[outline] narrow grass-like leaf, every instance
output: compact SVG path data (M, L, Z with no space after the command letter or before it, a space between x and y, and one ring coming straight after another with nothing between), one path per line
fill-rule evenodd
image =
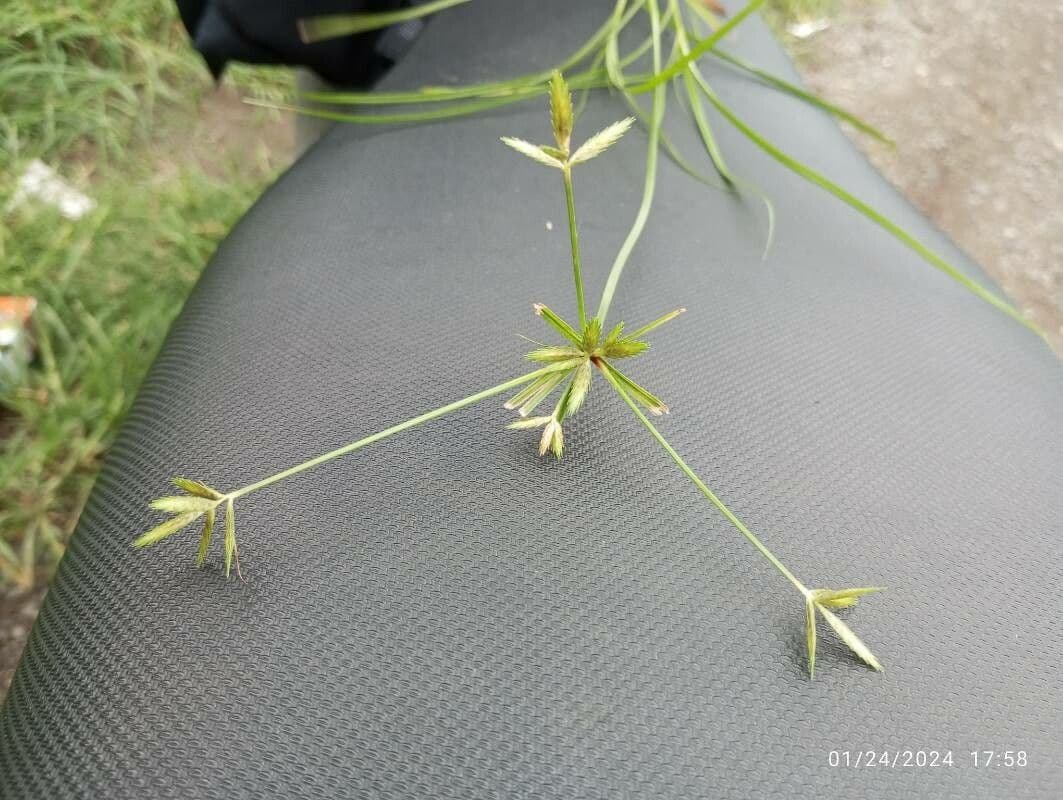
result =
M727 185L732 186L736 183L736 179L727 166L719 147L707 117L701 104L701 99L696 90L694 78L690 73L683 73L683 79L684 87L686 91L691 113L705 149L717 172Z
M728 186L733 186L736 181L726 164L701 103L694 78L699 69L696 62L691 62L681 76L692 116L706 151L718 173ZM670 6L674 9L673 22L676 44L681 54L685 56L690 52L687 34L682 15L679 11L678 0L669 0Z
M634 117L628 117L610 125L593 136L581 145L572 156L570 160L572 164L582 163L598 156L618 141L627 131L634 122Z
M555 380L556 374L550 374L539 378L523 388L516 394L503 404L503 407L510 411L523 405L530 398L540 391L544 385L548 385Z
M231 499L226 505L225 520L224 543L225 564L226 578L230 577L233 557L236 550L235 521L234 505Z
M202 567L205 562L211 542L216 519L216 510L212 508L206 512L204 527L199 544L196 563L198 567Z
M596 316L604 322L607 318L612 299L621 274L644 227L652 205L656 184L659 142L665 112L666 94L664 85L658 85L654 91L652 109L648 126L649 130L643 193L635 219L612 265L604 287L598 311ZM656 2L652 0L646 7L649 12L653 42L653 68L655 73L659 73L661 68L661 58L660 45L661 31L659 11Z
M809 597L806 601L806 641L807 645L809 674L810 678L814 678L814 671L816 651L816 620L814 602Z
M544 152L543 148L539 146L518 138L508 137L501 137L502 142L517 151L537 161L542 164L559 169L564 169L564 164L557 158Z
M213 499L195 496L165 496L151 501L150 508L175 514L188 513L201 513L213 508L217 504L217 500Z
M150 546L183 529L202 516L202 512L182 514L171 518L135 539L133 543L133 547L140 548Z
M822 605L817 604L817 608L839 636L851 650L869 666L878 671L884 671L883 667L870 650L850 628L847 624Z
M663 130L658 130L658 136L659 146L670 160L680 169L693 179L713 189L721 189L721 185L717 183L701 172L686 159ZM631 93L626 91L621 91L620 94L636 118L646 130L650 130L652 120L648 118Z
M805 90L767 71L763 70L728 52L715 47L710 53L715 57L775 88L823 110L841 120L847 122L860 131L890 146L895 146L895 142L887 135L867 121L811 92Z
M565 337L572 341L578 348L582 348L583 344L583 337L575 331L572 327L553 311L543 304L537 303L533 305L536 314L541 317Z
M518 410L520 416L525 417L529 416L556 388L562 381L566 377L567 373L555 373L542 380L536 390L524 402Z
M668 412L668 407L657 397L622 373L611 364L605 364L606 368L635 399L655 415L660 415Z
M527 354L526 358L532 361L546 363L569 360L582 356L582 351L574 347L560 346L544 346L536 349Z
M894 222L820 173L814 170L778 148L744 121L725 103L720 99L707 83L699 82L703 94L714 107L751 141L770 156L797 174L832 194L882 228L919 255L927 262L988 303L1039 334L1042 333L1033 321L1026 318L1010 304L966 275Z
M198 481L181 477L176 477L171 480L173 485L188 493L199 497L219 499L223 496L220 492Z
M304 93L299 96L311 101L335 104L370 105L393 104L413 104L433 102L446 102L477 97L484 98L517 92L538 95L542 85L550 79L553 68L504 80L456 87L448 86L426 86L414 91L396 92L314 92ZM555 68L564 73L586 60L605 40L618 24L622 27L636 15L639 9L636 5L625 13L626 0L617 0L610 18L586 41ZM605 72L594 67L578 76L569 75L568 81L570 88L588 89L592 87L579 82L589 75L599 74L605 76Z
M422 111L382 114L353 114L335 111L324 108L316 108L268 101L247 97L244 102L250 105L301 114L305 116L354 124L389 125L424 122L466 116L537 97L540 93L539 86L531 88L505 96L449 105Z
M672 320L686 312L686 308L678 308L644 325L628 334L624 339L640 339L650 332Z
M679 59L671 63L668 68L661 70L656 67L654 77L635 86L630 87L632 91L639 93L653 90L685 70L693 62L712 49L716 44L762 5L765 0L753 0L711 34L695 43L688 53ZM656 8L655 4L651 9L651 16Z
M396 11L337 14L298 19L297 25L300 38L303 43L309 44L329 39L385 28L409 20L418 18L468 2L470 0L436 0L424 4Z

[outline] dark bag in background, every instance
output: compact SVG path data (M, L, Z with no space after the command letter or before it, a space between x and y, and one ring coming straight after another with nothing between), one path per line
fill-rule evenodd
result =
M179 13L196 49L200 52L214 77L220 78L228 62L305 66L329 83L349 87L369 87L405 53L425 24L423 19L411 20L389 28L308 44L300 40L296 22L302 18L341 13L390 11L419 4L416 0L176 0Z

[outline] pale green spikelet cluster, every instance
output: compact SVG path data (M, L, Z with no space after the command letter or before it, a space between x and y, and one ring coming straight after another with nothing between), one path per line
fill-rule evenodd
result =
M198 481L177 476L171 480L173 485L182 490L184 494L157 498L150 503L151 509L170 513L172 517L139 537L132 544L137 548L149 547L202 519L203 527L198 547L196 564L203 567L211 544L219 506L224 504L224 553L226 577L229 577L235 559L237 573L241 577L235 531L235 512L232 498Z
M501 137L501 141L521 153L547 166L563 170L592 159L602 154L622 137L635 121L635 117L627 117L608 126L583 143L574 153L570 153L571 139L574 126L573 109L570 92L561 73L555 71L549 83L551 122L556 145L537 145L522 139L511 137Z
M876 671L883 671L883 666L847 624L835 615L830 609L848 608L856 605L862 596L881 591L882 587L861 587L836 590L818 589L809 591L806 597L806 634L809 675L814 678L816 650L816 612L818 611L842 640L859 658Z
M542 363L558 363L561 370L524 389L505 404L506 409L518 411L522 418L507 427L514 429L544 428L538 452L543 456L548 450L560 459L564 445L562 422L576 413L583 405L591 385L592 365L600 370L608 370L619 379L645 408L655 415L667 413L669 409L658 397L623 374L610 361L638 356L649 348L649 343L639 337L681 314L686 309L677 309L625 336L623 322L617 324L608 335L602 337L602 326L597 317L590 319L580 334L562 318L543 304L534 304L535 313L569 341L568 345L542 346L526 354L529 360ZM551 415L532 417L528 416L562 384L566 384Z

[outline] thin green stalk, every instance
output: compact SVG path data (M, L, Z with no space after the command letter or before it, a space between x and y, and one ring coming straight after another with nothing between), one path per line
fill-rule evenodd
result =
M311 117L355 124L400 124L425 122L469 115L529 99L539 93L529 92L497 99L469 102L425 111L384 114L352 114L324 109L312 108L248 98L244 102L255 106L296 113Z
M586 317L584 295L584 288L581 273L581 262L574 199L571 165L566 161L562 170L567 209L574 280L580 327L581 332L586 326Z
M716 44L763 4L764 0L752 0L738 13L706 38L699 40L687 54L674 62L665 70L656 69L653 77L635 86L630 87L633 92L640 93L650 91L654 89L687 69L688 65L694 62L703 55L713 49Z
M505 392L534 380L547 374L570 367L567 362L561 362L539 369L433 410L398 424L280 472L225 495L226 499L233 500L330 461L356 451L364 447L404 431Z
M681 470L701 492L755 548L808 599L810 591L712 491L696 474L664 437L657 428L641 410L618 380L614 377L608 365L602 365L599 369L637 417L661 445Z
M610 66L607 70L611 85L618 90L622 98L633 114L648 131L650 126L647 122L645 113L632 94L623 88L628 81L621 68L637 61L654 44L654 36L649 36L634 51ZM720 186L698 171L682 154L662 129L658 134L660 146L675 165L694 179L714 189L719 189ZM662 27L671 18L672 8L661 19ZM598 58L605 60L604 51ZM593 69L601 62L596 60Z
M458 87L425 87L416 91L398 92L312 92L301 95L305 99L317 102L358 105L411 104L449 101L474 98L484 98L540 85L550 79L554 69L564 72L588 58L618 24L622 28L633 15L624 15L625 0L618 0L610 17L585 43L555 67L538 72L530 73L506 80Z
M250 98L244 100L247 104L284 111L288 111L318 118L355 124L400 124L424 122L466 116L511 104L541 97L542 85L538 83L520 88L499 96L436 107L428 110L392 113L353 114L321 108L313 108ZM609 85L609 79L603 74L584 73L575 76L569 81L570 87L577 90L581 89L602 88ZM320 98L325 101L332 100L327 94L321 94Z
M698 95L693 73L698 71L697 62L691 62L688 69L684 71L682 76L692 115L707 152L717 171L729 187L735 184L735 178L727 167L701 103L701 99ZM686 56L690 51L687 33L677 0L669 0L673 13L673 22L677 45L682 56Z
M946 274L974 294L1043 337L1037 325L1008 303L973 280L891 220L820 173L807 166L774 145L744 121L726 104L722 101L704 80L699 80L699 86L710 103L741 132L756 145L773 158L802 177L837 197L899 240L933 266Z
M659 142L665 107L666 86L662 83L655 87L648 136L645 179L642 199L634 222L613 263L604 288L597 316L604 325L620 275L644 227L652 205L656 182ZM659 73L661 68L661 55L660 42L661 34L659 10L656 5L656 0L650 0L646 6L649 11L653 41L653 73Z

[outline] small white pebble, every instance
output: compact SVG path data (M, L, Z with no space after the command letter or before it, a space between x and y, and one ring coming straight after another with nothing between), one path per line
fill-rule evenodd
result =
M549 220L545 222L545 227L547 231L552 231L553 229L553 223Z

